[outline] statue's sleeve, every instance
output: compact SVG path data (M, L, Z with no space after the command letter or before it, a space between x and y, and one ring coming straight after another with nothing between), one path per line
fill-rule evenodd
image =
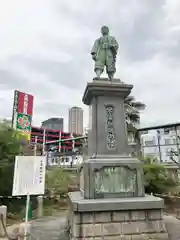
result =
M94 43L93 48L92 46L91 54L93 55L97 54L99 46L99 40L97 39Z
M119 45L116 39L113 37L111 42L112 46L113 47L115 52L117 53L118 49L119 49Z

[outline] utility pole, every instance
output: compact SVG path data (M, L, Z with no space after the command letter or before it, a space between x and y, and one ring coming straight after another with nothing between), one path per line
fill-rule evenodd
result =
M39 137L35 136L35 140L34 151L34 156L38 155L37 154L37 142L38 138Z
M46 135L46 130L44 128L43 135L43 140L42 153L43 157L45 154L45 149Z
M160 132L161 131L157 130L157 138L158 144L159 154L160 162L162 162L162 157L160 143L160 138L161 140Z
M179 137L177 132L177 128L175 125L175 132L176 138L176 142L178 157L177 155L178 159L179 165L180 167L180 158L179 145Z
M61 131L59 134L59 145L58 152L61 152Z

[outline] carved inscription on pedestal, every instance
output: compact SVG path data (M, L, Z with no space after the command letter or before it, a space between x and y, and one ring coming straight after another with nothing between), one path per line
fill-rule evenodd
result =
M107 148L110 150L116 150L116 133L114 125L114 106L110 105L106 105L105 108L106 123L107 139Z
M124 197L128 193L132 193L132 197L133 196L137 189L137 174L136 170L128 168L129 167L104 167L98 171L95 172L95 195L106 193L116 194L117 193L121 193Z

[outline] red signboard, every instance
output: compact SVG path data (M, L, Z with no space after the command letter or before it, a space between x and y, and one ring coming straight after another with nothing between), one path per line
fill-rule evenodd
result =
M27 135L29 140L30 140L31 123L32 119L33 111L33 100L34 100L33 96L26 93L20 92L16 90L15 89L14 96L13 112L12 121L12 127L17 130L19 130Z
M32 117L33 113L33 96L26 93L21 92L17 92L19 93L18 96L18 106L17 111L18 113L22 113L27 115L31 115Z

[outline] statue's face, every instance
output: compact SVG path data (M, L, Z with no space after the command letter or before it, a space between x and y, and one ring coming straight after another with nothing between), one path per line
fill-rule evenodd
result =
M102 36L103 35L108 35L109 33L109 28L107 26L103 26L101 29Z

